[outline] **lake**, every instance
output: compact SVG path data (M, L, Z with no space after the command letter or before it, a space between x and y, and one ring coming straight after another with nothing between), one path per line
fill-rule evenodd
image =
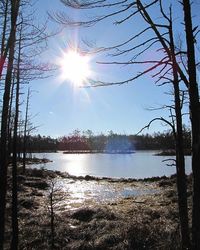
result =
M50 170L57 170L63 172L67 172L71 175L82 176L89 175L99 177L105 177L128 178L145 178L159 176L169 176L176 173L174 166L169 166L165 165L172 162L163 162L163 160L169 159L173 159L176 157L166 156L155 156L154 154L158 153L158 151L147 151L137 151L132 154L103 154L99 153L95 154L63 154L63 152L51 153L38 153L34 154L35 157L42 158L47 158L53 162L48 163L33 165L35 167L44 167ZM191 156L186 156L186 172L188 175L191 171Z

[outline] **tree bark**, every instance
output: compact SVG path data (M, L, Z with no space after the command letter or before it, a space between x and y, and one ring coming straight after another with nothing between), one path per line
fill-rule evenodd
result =
M190 249L190 240L189 227L188 212L187 191L187 180L185 172L185 163L183 145L183 139L182 122L181 107L180 103L179 88L177 78L175 78L173 83L174 87L175 102L176 124L176 136L175 140L176 144L176 162L177 184L178 201L179 215L180 221L181 239L182 249Z
M9 109L8 116L8 158L10 159L11 154L12 150L12 139L13 125L12 114L12 110L14 95L14 79L13 79L11 88L10 99Z
M185 23L186 38L187 48L188 64L189 84L190 109L191 122L192 126L192 160L193 182L193 201L192 222L192 249L200 249L200 111L199 96L196 72L195 50L194 43L195 43L193 33L192 23L191 8L191 4L189 0L183 0L184 19Z
M7 45L6 42L6 33L8 18L8 1L10 0L6 0L5 5L4 17L3 24L2 36L1 43L1 49L0 66L0 78L1 80L4 65L6 58L8 54L9 47L10 41L10 37L8 38ZM5 47L5 43L6 45Z
M18 198L17 191L18 187L17 180L17 137L18 123L19 103L19 82L17 79L16 94L16 103L15 118L14 125L13 144L13 148L12 167L12 235L11 248L12 250L17 249L18 249Z
M26 155L27 151L26 153L27 141L27 131L28 115L29 105L30 93L30 89L29 87L27 96L26 109L25 119L24 130L23 145L23 173L25 173L26 167Z
M12 74L15 48L16 32L16 25L18 14L20 0L12 0L11 3L11 22L10 43L9 54L7 70L5 82L5 86L3 98L3 104L1 124L1 131L0 164L0 250L4 249L3 248L4 241L5 223L5 214L6 200L7 186L7 182L8 152L8 147L7 143L8 133L7 128L8 130L8 115L9 109L10 93Z
M21 51L22 31L22 24L21 25L19 33L19 39L18 52L16 81L16 89L15 110L14 130L13 139L13 145L12 172L12 234L11 249L13 250L17 250L18 248L18 236L19 232L18 225L18 186L17 177L18 173L17 168L17 159L18 139L18 130L19 110L19 101L20 81L20 71Z
M183 146L182 116L181 110L178 73L180 73L180 69L176 61L175 53L175 49L173 35L172 21L172 17L170 15L169 23L170 21L169 30L170 47L166 46L166 44L162 36L155 25L145 8L142 4L140 0L137 1L138 7L142 12L142 14L146 19L146 21L150 24L152 28L159 40L166 52L169 58L172 63L173 78L174 98L175 102L176 124L176 133L175 137L176 149L176 160L177 182L178 202L181 233L181 237L182 249L188 249L190 246L189 228L188 221L188 215L187 192L187 184L185 172L185 164Z
M175 138L176 146L176 163L177 181L178 203L180 223L181 235L181 239L182 249L190 249L190 243L189 226L188 213L187 190L187 180L185 172L185 165L183 139L183 132L182 117L181 108L180 93L179 84L178 73L176 65L177 65L175 54L175 50L173 32L173 25L172 21L171 8L170 11L170 19L169 34L170 40L171 56L172 64L173 78L174 97L175 103L176 125L176 134Z

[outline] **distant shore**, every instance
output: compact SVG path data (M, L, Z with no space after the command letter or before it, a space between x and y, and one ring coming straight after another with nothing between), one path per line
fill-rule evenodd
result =
M88 154L86 153L91 154L95 154L99 153L108 154L131 154L136 152L132 150L125 150L127 151L121 150L108 150L110 151L106 150L67 150L69 151L64 151L63 154Z
M176 155L176 151L174 150L162 150L164 151L160 151L160 152L155 154L155 156L175 156ZM186 156L190 156L191 154L191 150L189 149L185 149L184 152L185 157Z
M36 153L56 153L61 152L64 154L133 154L137 152L138 151L157 151L158 153L153 154L156 156L175 156L176 154L175 150L171 149L164 150L154 149L137 149L135 150L126 150L128 151L120 150L109 150L111 151L103 150L67 150L61 151L63 150L51 151L36 151L32 152L33 154ZM184 151L184 155L189 156L191 155L191 150L189 149L185 149Z

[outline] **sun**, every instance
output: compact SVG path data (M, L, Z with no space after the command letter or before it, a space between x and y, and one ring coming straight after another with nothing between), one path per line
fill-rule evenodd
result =
M81 54L74 50L69 50L68 52L64 53L63 52L63 56L60 60L61 71L62 71L61 76L63 80L69 80L73 85L78 86L83 86L86 81L90 76L91 75L91 71L89 66L89 62L90 58L88 56L84 55Z

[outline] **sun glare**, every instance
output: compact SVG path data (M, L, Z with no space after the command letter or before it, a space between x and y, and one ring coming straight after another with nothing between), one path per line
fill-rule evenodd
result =
M68 80L73 83L72 84L76 86L80 86L84 85L84 82L90 77L91 73L89 66L89 57L84 55L82 55L75 51L71 50L66 53L64 53L63 57L60 62L61 67L62 71L62 79L67 80Z

